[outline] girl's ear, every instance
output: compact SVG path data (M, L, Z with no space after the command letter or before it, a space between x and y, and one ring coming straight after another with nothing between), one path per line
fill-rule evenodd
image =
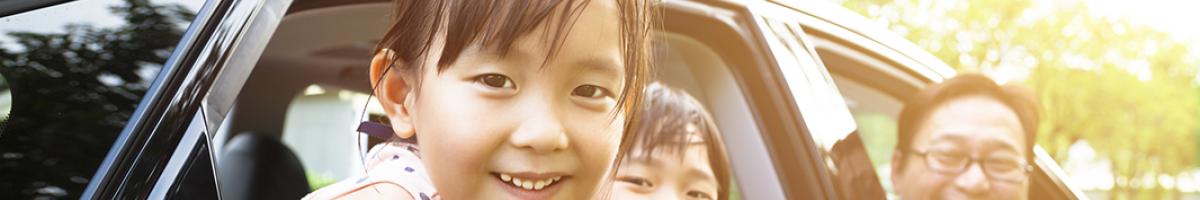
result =
M370 79L372 87L378 99L381 106L386 113L395 136L402 138L411 138L415 133L412 117L411 106L413 102L413 98L414 84L396 69L388 69L394 61L394 52L388 49L384 49L377 52L373 57L370 68Z

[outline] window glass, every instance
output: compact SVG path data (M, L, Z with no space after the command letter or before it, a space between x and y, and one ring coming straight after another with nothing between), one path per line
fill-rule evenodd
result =
M883 188L890 194L894 194L890 179L891 175L890 168L891 156L894 151L897 139L897 130L898 116L904 105L900 100L881 91L849 78L842 76L834 75L833 79L836 83L858 125L857 131L861 136L864 147Z
M172 186L171 192L168 192L166 199L219 199L213 168L213 163L209 149L210 149L207 136L200 136L196 142L196 145L192 151L191 156L179 174L179 182Z
M852 103L840 89L842 83L836 82L825 66L828 62L817 60L815 50L807 42L811 41L798 22L765 20L765 28L777 41L767 39L779 63L781 72L788 82L811 136L820 152L839 197L847 199L878 199L885 198L886 194L873 163L878 163L872 156L868 146L876 142L874 138L868 139L859 127L858 116L849 109Z
M799 25L793 22L788 23L766 19L764 25L771 34L764 35L771 38L767 40L780 67L780 71L787 80L796 104L800 107L807 127L811 132L811 136L819 147L825 150L830 148L839 140L843 139L854 130L851 114L845 110L845 106L841 99L832 82L828 80L828 75L824 68L814 57L808 46L802 42L806 41L802 31L797 29Z
M4 122L7 120L8 115L11 110L12 106L12 102L11 91L7 83L2 74L0 74L0 123ZM0 129L4 125L0 124Z
M365 110L372 118L364 119L383 123L383 111L375 99L368 94L317 85L310 85L294 98L288 108L281 141L293 150L304 166L310 187L314 190L353 176L360 175L364 172L360 158L367 152L364 147L379 141L369 141L370 137L355 131Z
M78 198L155 78L202 5L204 1L177 0L93 0L64 3L0 18L0 109L0 175L0 199L63 198Z

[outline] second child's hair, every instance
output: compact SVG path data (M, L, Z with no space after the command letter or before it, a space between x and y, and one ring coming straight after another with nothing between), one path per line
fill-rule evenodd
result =
M646 89L640 121L635 122L636 141L634 143L641 154L647 156L641 158L647 159L656 151L674 152L682 155L690 145L697 144L693 138L698 137L706 147L710 166L718 183L718 199L723 200L729 197L731 175L728 166L728 160L721 135L712 117L700 102L683 91L674 89L660 83L656 82L648 85Z

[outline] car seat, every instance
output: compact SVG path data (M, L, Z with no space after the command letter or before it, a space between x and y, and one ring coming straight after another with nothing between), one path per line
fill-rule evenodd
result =
M237 135L228 142L218 165L219 188L223 199L232 199L236 200L245 199L298 199L311 192L305 172L300 160L287 146L277 139L266 134L254 132L245 132Z

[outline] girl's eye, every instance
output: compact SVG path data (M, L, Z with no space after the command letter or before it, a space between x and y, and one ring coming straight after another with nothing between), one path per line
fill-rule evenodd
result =
M574 88L571 94L577 96L588 98L599 98L611 96L611 92L604 88L598 86L592 85L582 85Z
M514 89L515 85L512 80L508 77L503 75L497 74L486 74L475 77L476 82L484 85L490 87L497 88Z
M637 177L622 177L624 178L619 178L618 181L626 182L637 186L643 188L649 188L653 187L653 184L647 180L643 178Z
M710 199L708 200L715 199L709 194L704 192L698 191L692 190L694 191L688 191L686 195L690 198L695 199Z

